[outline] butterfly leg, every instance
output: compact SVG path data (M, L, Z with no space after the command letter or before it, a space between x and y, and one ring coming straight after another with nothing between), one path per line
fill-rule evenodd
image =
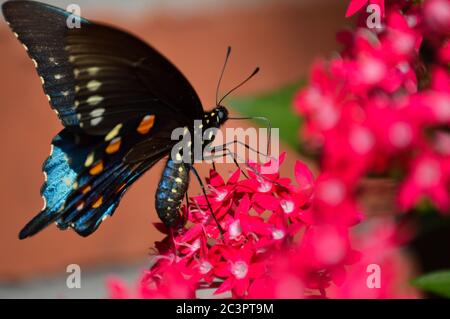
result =
M222 236L224 233L224 231L216 217L211 205L208 197L207 196L205 187L203 181L202 181L198 172L193 165L191 168L199 183L201 187L202 191L207 203L208 207L213 218L214 219L221 234Z
M214 158L218 158L222 157L229 156L233 159L234 163L237 167L248 180L248 177L244 170L241 167L238 162L234 153L232 152L227 148L223 149L218 150L223 152L225 153L220 154L215 154L216 149L214 149L210 152L212 153L210 157L204 158L207 159L211 159L212 161L214 170L216 170L215 165Z
M248 145L242 142L235 140L234 141L223 144L216 147L210 153L214 153L213 157L227 156L231 156L232 157L234 162L244 175L247 179L248 178L246 174L244 172L240 167L237 160L241 158L235 153L230 150L227 146L231 145L234 143L241 143L249 149L254 151L261 155L266 156L272 159L272 157L268 155L266 155L252 148ZM263 175L259 172L252 166L246 161L243 161L247 168L253 172L257 176L278 186L285 188L284 186L279 183L274 181L267 177ZM215 154L216 150L226 152L219 155Z
M187 190L185 194L186 206L186 211L187 215L185 216L186 220L185 218L186 222L189 218L188 213L189 215L189 197L188 192Z
M234 139L234 140L218 146L214 147L215 150L222 150L229 147L230 146L236 144L241 145L245 147L250 151L255 152L255 153L268 159L274 159L272 156L266 153L261 152L247 144L243 142L236 139Z

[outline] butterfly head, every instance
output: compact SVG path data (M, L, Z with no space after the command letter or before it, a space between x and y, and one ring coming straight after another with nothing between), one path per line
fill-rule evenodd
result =
M206 112L204 113L203 126L205 129L208 128L213 128L211 127L219 128L224 122L228 120L228 110L223 106L219 105L211 111L210 112Z
M219 125L222 125L228 118L228 110L223 106L220 105L215 108L215 109L217 116L217 120Z

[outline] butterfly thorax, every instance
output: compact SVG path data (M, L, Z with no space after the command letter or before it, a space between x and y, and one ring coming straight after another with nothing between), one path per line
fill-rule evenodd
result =
M193 160L204 160L203 155L206 147L211 144L214 140L217 132L221 125L225 123L228 118L228 110L222 106L218 106L209 112L205 112L202 121L194 130L195 142L201 143L201 154L197 154L193 149Z

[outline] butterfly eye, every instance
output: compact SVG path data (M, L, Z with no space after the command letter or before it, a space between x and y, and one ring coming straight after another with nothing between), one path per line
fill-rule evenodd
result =
M228 111L225 107L221 106L220 105L217 109L217 113L220 123L221 123L225 122L228 118Z

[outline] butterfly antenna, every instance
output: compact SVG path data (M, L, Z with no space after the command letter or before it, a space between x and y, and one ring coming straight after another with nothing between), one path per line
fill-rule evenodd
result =
M221 105L220 104L226 97L239 88L247 82L254 76L259 72L260 68L258 66L246 79L233 88L227 93L223 96L217 105Z
M231 52L231 46L228 46L226 56L221 72L217 86L216 91L216 105L220 105L218 103L218 97L220 86L224 73L225 69L229 59Z

